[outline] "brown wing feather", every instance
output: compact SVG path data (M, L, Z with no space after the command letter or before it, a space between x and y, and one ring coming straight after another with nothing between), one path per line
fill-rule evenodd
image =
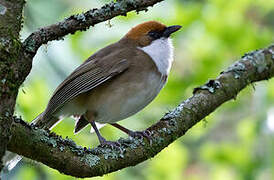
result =
M89 91L99 85L117 75L126 70L129 66L129 61L122 59L111 66L106 64L103 67L101 63L96 63L96 60L88 62L84 64L77 68L77 71L75 71L63 81L54 93L54 94L50 100L46 109L44 113L44 118L56 111L58 108L63 106L68 101L82 93Z

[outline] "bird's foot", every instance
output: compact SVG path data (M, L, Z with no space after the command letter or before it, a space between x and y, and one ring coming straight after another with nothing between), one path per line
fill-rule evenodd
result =
M107 146L111 148L112 149L117 149L121 151L121 144L119 142L111 141L107 141L106 139L102 138L100 138L100 145L98 146L102 147L106 147Z
M149 130L145 130L143 131L131 131L127 134L130 134L128 135L135 138L135 137L143 139L144 136L150 143L151 146L152 142L152 138L151 133Z

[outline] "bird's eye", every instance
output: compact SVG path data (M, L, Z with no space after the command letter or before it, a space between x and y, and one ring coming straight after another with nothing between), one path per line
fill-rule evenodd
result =
M154 39L157 39L161 37L160 33L155 31L152 31L148 33L149 36Z

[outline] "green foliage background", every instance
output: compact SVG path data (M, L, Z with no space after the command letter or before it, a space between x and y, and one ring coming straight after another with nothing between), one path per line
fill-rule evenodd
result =
M147 12L130 13L125 17L117 17L110 21L99 24L86 31L67 36L63 41L54 41L41 48L35 58L32 72L20 90L15 113L30 121L43 111L52 93L59 83L75 68L88 57L97 50L120 39L132 26L148 20L157 20L169 25L183 25L182 29L173 36L175 49L175 61L167 84L156 99L140 113L121 122L121 124L131 129L138 130L144 129L156 122L169 110L175 107L183 100L191 96L193 88L204 83L209 79L217 77L219 73L246 52L265 47L272 43L274 39L274 2L269 0L169 0L156 5ZM154 158L138 165L94 179L105 179L109 180L124 179L138 180L143 179L156 180L161 179L170 180L185 179L189 180L210 179L217 180L236 179L274 179L274 79L256 84L244 90L236 99L225 104L192 129L184 136L165 149ZM22 39L26 37L37 28L57 22L74 13L80 13L91 8L99 7L109 1L81 0L77 1L71 0L28 0L25 10L25 22ZM26 159L12 171L6 174L4 179L34 179L74 179L44 165ZM52 130L64 137L68 136L82 146L93 147L99 145L96 136L89 133L90 126L77 135L73 135L74 119L65 119ZM107 139L114 140L126 135L111 126L106 126L100 130Z

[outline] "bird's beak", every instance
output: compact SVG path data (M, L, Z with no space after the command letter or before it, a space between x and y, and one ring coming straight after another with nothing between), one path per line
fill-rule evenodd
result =
M170 26L165 29L163 34L164 35L162 36L167 38L168 37L173 33L179 30L182 26L178 25L173 25L175 26Z

